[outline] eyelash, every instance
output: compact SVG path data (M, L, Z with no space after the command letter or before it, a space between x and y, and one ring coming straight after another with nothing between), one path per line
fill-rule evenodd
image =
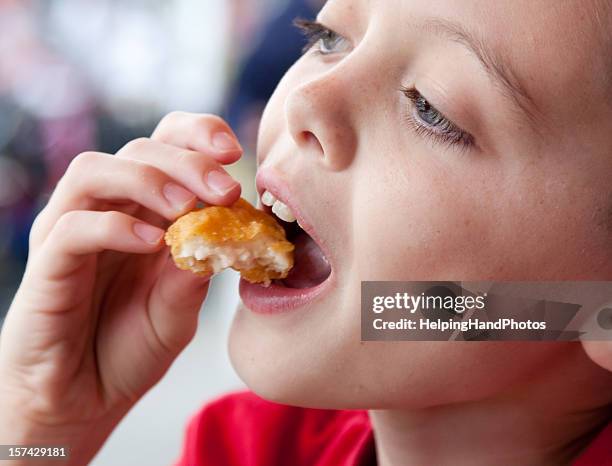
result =
M419 135L430 138L435 142L463 149L467 149L475 145L473 136L459 127L447 118L440 112L415 88L401 87L400 91L411 101L412 110L407 114L407 118L413 130ZM430 122L425 121L419 114L419 111L423 112L429 112L434 121Z
M296 18L293 23L306 38L307 41L302 50L303 55L314 47L318 43L325 39L342 38L342 37L334 31L326 27L322 24L316 21L313 21L300 18ZM327 54L319 48L314 50L314 53Z
M400 91L411 103L412 109L407 115L407 119L415 133L421 137L428 138L437 143L451 147L458 147L465 150L475 145L473 137L448 119L432 105L428 101L417 89L401 86ZM313 49L315 45L325 39L331 39L342 36L318 22L299 18L294 20L294 24L306 38L307 42L302 50L303 54ZM429 112L434 120L433 124L425 121L419 115L419 110ZM313 50L313 53L326 55L327 53L318 48Z

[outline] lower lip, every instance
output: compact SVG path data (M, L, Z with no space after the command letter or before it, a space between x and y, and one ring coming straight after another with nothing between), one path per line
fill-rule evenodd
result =
M258 284L254 284L242 279L240 281L240 295L245 306L250 310L256 313L265 314L274 314L281 313L300 308L322 296L324 292L331 288L331 277L328 277L325 281L315 287L302 289L287 288L273 283L267 287Z

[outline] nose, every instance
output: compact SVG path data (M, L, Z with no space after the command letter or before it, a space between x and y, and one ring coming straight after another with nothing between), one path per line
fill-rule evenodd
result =
M354 157L357 146L357 136L354 115L351 110L355 104L351 95L351 83L346 78L340 77L335 73L325 73L296 86L287 96L285 102L285 112L289 133L301 152L316 157L317 161L329 170L338 171L349 166Z

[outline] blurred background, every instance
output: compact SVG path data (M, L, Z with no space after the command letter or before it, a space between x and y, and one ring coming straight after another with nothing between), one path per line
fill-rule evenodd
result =
M245 196L254 201L255 143L259 118L265 103L286 70L299 56L304 40L292 25L294 17L313 18L325 1L321 0L0 0L0 326L20 281L28 255L28 236L32 221L43 206L73 157L86 150L114 153L131 139L149 135L163 115L174 110L222 114L238 134L246 153L242 160L228 169L243 183ZM237 275L229 271L215 278L196 337L158 386L148 393L119 426L92 464L99 466L169 465L178 457L186 421L204 402L229 390L244 388L228 362L226 347L227 332L237 300Z

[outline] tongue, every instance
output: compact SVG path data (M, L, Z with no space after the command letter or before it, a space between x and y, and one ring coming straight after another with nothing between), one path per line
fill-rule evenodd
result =
M286 277L283 282L285 286L292 288L308 288L313 287L321 283L330 275L331 271L330 265L320 249L310 236L303 232L293 240L295 246L294 257L294 266Z

